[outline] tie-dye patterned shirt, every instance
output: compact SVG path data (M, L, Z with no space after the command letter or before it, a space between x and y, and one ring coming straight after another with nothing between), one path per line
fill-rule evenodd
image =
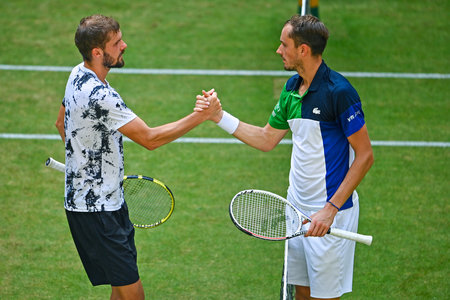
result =
M73 69L68 80L63 101L65 109L65 150L66 175L65 182L65 210L83 212L114 211L119 209L123 203L123 177L124 175L122 134L117 130L137 117L125 104L120 96L113 88L99 80L94 72L84 67L84 62Z

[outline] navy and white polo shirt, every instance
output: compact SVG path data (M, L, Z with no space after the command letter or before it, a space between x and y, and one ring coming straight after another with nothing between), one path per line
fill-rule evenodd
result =
M66 170L65 191L65 210L83 212L112 211L120 209L123 203L123 180L124 176L122 134L117 130L135 118L136 116L125 104L118 93L107 83L105 85L94 72L84 67L84 63L81 63L72 70L67 83L63 104L65 108L65 144L66 148L65 155Z
M285 85L279 99L269 119L269 124L276 129L291 129L292 133L293 147L289 180L288 198L301 208L314 210L321 209L334 194L347 174L348 170L354 159L354 152L346 138L361 129L365 123L364 116L359 95L349 82L343 76L329 68L323 61L305 95L299 95L298 92L302 79L299 75L292 76ZM357 197L356 190L353 194L340 209L352 208L352 198Z

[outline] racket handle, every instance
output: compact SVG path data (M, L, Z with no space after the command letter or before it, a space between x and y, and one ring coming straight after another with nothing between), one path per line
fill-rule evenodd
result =
M344 238L358 242L363 243L369 246L371 245L373 237L368 235L364 235L348 231L343 230L336 228L330 228L330 230L329 234L339 237Z
M49 157L46 162L45 165L54 169L61 172L65 172L65 165L57 161L50 157Z

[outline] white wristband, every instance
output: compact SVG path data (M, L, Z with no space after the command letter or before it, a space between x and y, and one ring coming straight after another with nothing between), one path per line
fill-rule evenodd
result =
M218 126L230 134L233 134L236 130L239 125L239 119L233 116L225 111L223 111L223 115L221 120L217 123Z

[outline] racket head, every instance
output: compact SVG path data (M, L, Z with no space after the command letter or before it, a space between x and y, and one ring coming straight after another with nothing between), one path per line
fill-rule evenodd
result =
M169 188L165 184L158 180L150 177L139 175L129 175L124 177L123 185L124 193L124 197L128 207L131 222L135 228L145 228L143 229L153 228L167 221L173 213L175 203L173 194Z
M249 235L266 240L285 240L293 236L296 232L300 231L302 225L301 218L297 211L287 200L280 196L270 192L261 190L250 189L244 190L236 194L231 201L229 211L231 219L235 226L243 232Z

